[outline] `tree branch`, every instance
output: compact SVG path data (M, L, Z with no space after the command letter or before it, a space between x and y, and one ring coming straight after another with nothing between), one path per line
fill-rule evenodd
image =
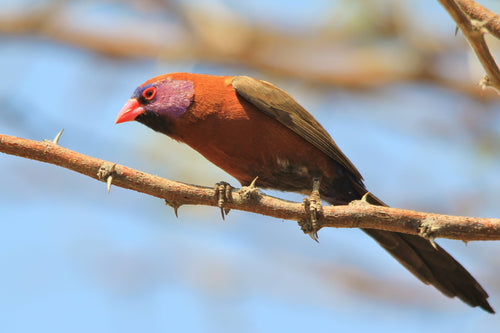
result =
M480 84L483 88L490 87L500 94L500 71L492 55L484 38L484 34L488 33L500 39L500 17L497 15L471 0L438 0L441 4L448 12L462 32L469 43L486 72L486 74L480 82Z
M104 182L109 181L111 176L114 185L164 199L167 204L175 208L186 204L217 206L217 201L214 189L210 188L190 185L165 179L110 162L81 154L62 147L51 141L34 141L0 134L0 152L40 161L60 166ZM429 238L447 238L467 241L474 240L500 240L500 219L463 217L425 213L386 207L374 206L360 200L345 206L328 206L323 208L323 212L318 221L319 227L370 228L418 235ZM302 203L296 203L261 194L252 197L245 188L238 190L234 189L224 208L236 209L288 220L305 220L309 218Z

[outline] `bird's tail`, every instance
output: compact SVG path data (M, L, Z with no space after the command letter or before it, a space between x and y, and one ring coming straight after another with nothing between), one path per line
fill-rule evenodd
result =
M495 313L493 309L487 301L488 294L467 270L449 254L437 244L433 245L430 241L420 236L380 230L374 229L361 229L374 239L388 252L413 274L426 284L431 284L447 296L452 297L457 297L472 307L478 306L491 313ZM386 206L382 201L369 192L366 198L368 202L375 205Z

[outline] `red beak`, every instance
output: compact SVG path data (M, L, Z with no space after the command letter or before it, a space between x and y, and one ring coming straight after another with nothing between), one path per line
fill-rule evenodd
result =
M132 121L136 119L136 117L143 113L146 110L142 107L141 107L137 99L129 99L125 105L123 107L119 113L116 119L115 124L121 123L129 121Z

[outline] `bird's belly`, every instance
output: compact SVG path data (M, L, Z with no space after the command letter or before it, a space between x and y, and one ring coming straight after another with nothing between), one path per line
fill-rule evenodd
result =
M196 150L213 163L234 177L243 185L248 185L258 176L257 187L304 193L311 193L313 178L327 179L335 177L336 170L332 169L336 164L319 150L309 144L305 144L304 140L293 133L289 133L285 136L278 131L263 133L249 130L247 128L231 129L226 128L226 134L222 137L217 135L206 137L201 145L199 141L190 146Z
M243 103L244 108L236 106L210 113L202 119L197 119L189 124L189 131L182 132L177 139L187 144L200 153L210 161L234 177L243 185L248 185L258 176L257 187L304 193L310 193L314 178L319 178L325 193L332 192L329 188L345 176L343 169L339 164L302 137L276 120Z

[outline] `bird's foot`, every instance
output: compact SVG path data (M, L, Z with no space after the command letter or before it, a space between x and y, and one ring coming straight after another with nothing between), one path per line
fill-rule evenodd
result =
M221 181L221 182L216 183L214 187L214 197L218 207L219 207L221 211L222 219L225 220L225 216L229 213L230 209L225 207L225 203L228 202L232 201L232 190L233 188L229 183Z
M249 186L243 186L238 192L238 193L242 199L243 200L247 201L248 200L254 200L258 198L260 193L259 189L255 186L255 185L258 178L257 176L251 183Z
M313 189L311 194L309 198L304 198L303 202L304 208L309 218L298 221L300 227L302 231L310 236L314 241L318 242L318 232L320 228L318 221L323 211L322 209L321 200L319 192L319 187L320 183L318 178L315 178L313 182Z

